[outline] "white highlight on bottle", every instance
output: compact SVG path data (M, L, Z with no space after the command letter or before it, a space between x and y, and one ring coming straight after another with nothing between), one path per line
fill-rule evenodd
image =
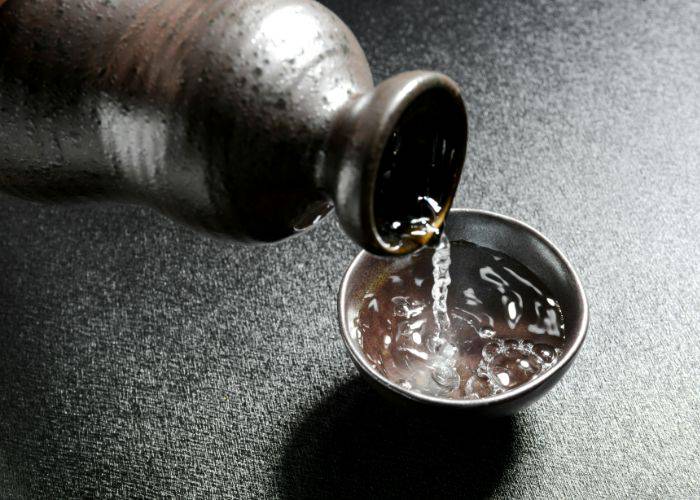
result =
M129 109L114 102L109 98L105 96L100 101L97 108L100 122L100 134L105 152L113 161L115 165L126 178L138 185L142 185L152 183L157 174L163 167L168 144L168 136L166 120L162 113L141 107Z

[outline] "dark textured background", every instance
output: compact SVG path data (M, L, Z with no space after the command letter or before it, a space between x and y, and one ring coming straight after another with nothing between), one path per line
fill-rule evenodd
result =
M432 68L446 72L462 85L471 114L471 140L467 166L456 205L487 209L517 217L543 231L563 249L579 272L591 303L589 337L573 368L549 396L515 418L489 423L408 415L385 404L363 384L345 352L337 328L334 299L343 273L356 251L331 217L310 234L267 248L239 247L203 238L145 209L114 205L52 207L2 198L0 211L0 496L153 495L256 497L415 493L509 497L699 497L700 347L698 336L700 298L700 9L698 2L546 2L336 0L327 2L357 33L379 80L404 69Z

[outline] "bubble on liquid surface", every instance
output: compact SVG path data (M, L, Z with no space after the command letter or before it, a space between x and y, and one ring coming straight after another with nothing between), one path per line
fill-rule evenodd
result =
M489 377L492 382L499 385L505 389L513 388L530 380L540 372L541 366L539 359L532 355L518 353L516 352L507 352L509 353L496 355L487 365L487 372Z
M487 362L494 358L499 352L501 348L498 343L489 343L484 346L482 350L482 359Z
M450 391L457 389L460 385L461 379L455 367L443 361L437 361L433 367L432 379L442 387Z
M411 383L406 380L399 380L398 383L402 388L410 390L412 387Z
M539 357L543 364L550 364L554 363L557 359L557 350L551 346L544 344L535 344L532 350L535 355Z
M480 376L475 374L468 379L465 385L465 397L468 399L476 399L488 397L494 394L492 385L487 376Z
M419 300L410 299L409 297L398 296L392 298L391 301L394 305L394 315L398 317L407 318L412 318L418 316L426 306L426 304Z
M406 320L398 322L397 333L399 336L410 337L414 339L418 336L418 337L422 337L425 329L426 319L417 319L415 320Z
M494 337L496 333L494 329L488 328L480 328L477 333L480 337L485 339Z
M428 248L401 259L385 259L380 262L388 267L383 279L374 281L354 320L356 342L377 372L405 390L443 398L481 399L503 393L539 377L558 363L565 344L564 318L557 301L540 279L521 264L505 255L469 243L440 241L436 249Z

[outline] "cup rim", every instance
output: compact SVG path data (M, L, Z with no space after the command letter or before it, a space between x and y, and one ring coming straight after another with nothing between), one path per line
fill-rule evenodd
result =
M490 396L482 399L450 399L427 395L406 389L374 371L368 364L356 343L350 338L346 310L348 288L352 277L363 258L371 253L363 250L356 255L344 274L339 291L337 303L341 337L355 364L362 373L384 388L411 400L434 405L464 408L483 408L511 402L533 391L553 377L561 370L565 370L577 354L586 337L589 318L588 302L580 279L568 260L558 248L540 232L527 224L511 217L484 210L453 208L449 214L481 215L491 218L524 231L542 242L557 258L575 285L575 298L582 312L575 322L574 341L561 360L543 374L515 388L494 396Z

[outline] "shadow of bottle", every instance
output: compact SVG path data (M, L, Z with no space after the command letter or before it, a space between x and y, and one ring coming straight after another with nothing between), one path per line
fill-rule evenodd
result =
M278 479L284 498L315 498L329 496L335 498L390 498L394 497L439 498L483 498L491 495L511 463L514 452L515 419L511 417L491 420L476 420L460 413L438 413L427 408L403 407L384 399L373 391L363 380L356 378L341 387L306 416L296 429L286 448Z

